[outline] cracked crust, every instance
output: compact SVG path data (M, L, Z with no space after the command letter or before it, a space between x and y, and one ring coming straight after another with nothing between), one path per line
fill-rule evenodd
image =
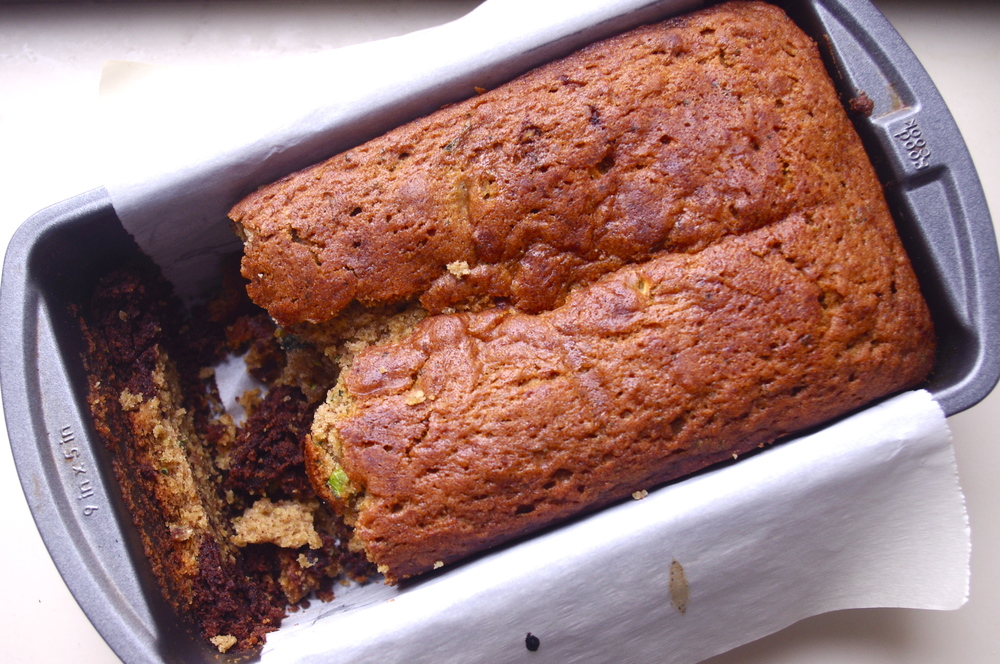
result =
M230 211L245 240L243 271L251 297L283 325L329 320L354 300L369 306L417 297L429 312L485 307L505 299L524 311L539 312L560 305L570 291L634 261L646 260L660 251L694 252L723 235L746 232L785 217L829 187L851 158L828 150L821 133L842 122L840 110L820 101L832 93L813 43L772 6L738 2L640 29L581 50L565 59L537 69L508 84L414 122L252 194Z
M876 398L920 383L934 363L933 331L910 269L892 236L869 232L880 209L867 207L865 222L845 231L834 210L820 208L809 216L796 214L770 227L726 239L696 254L667 255L617 273L571 295L564 306L536 317L509 309L431 317L397 344L372 347L359 354L343 381L344 393L333 392L317 414L311 439L325 451L324 483L335 468L343 470L346 490L335 498L371 559L393 580L430 570L437 561L452 562L468 554L753 449L845 413ZM426 397L416 403L410 396L417 389Z

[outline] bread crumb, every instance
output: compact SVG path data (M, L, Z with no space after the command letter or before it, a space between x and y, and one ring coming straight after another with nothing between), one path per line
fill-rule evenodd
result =
M440 560L439 560L434 563L433 568L434 569L438 569L444 566L444 562Z
M455 261L446 265L448 272L449 272L456 277L460 278L471 273L471 269L466 261Z
M193 535L194 531L191 527L184 525L170 525L169 528L171 539L178 542L190 540Z
M420 388L414 387L406 395L404 401L406 405L410 406L417 405L424 402L427 398L424 392Z
M252 413L255 408L263 401L263 397L259 388L253 388L245 391L243 393L236 397L236 401L244 410L248 416Z
M857 96L849 100L849 104L850 110L867 118L871 116L875 107L874 101L867 95L865 91L859 91Z
M120 394L119 400L123 410L128 411L135 410L143 401L142 395L135 394L131 392L126 388Z
M633 499L637 500L641 500L648 496L648 491L643 489L636 491L631 494Z
M297 561L300 567L307 569L312 567L316 564L303 553L300 553L297 558Z
M237 546L260 543L272 543L283 548L298 548L307 544L313 549L322 548L322 542L313 525L313 511L317 505L293 501L281 501L273 504L269 498L262 498L245 511L243 515L232 520L235 534L233 541Z
M210 640L218 649L220 653L224 653L237 643L237 639L233 635L220 635L209 638Z

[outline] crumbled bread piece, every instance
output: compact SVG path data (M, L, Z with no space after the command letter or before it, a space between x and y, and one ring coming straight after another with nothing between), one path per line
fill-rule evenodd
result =
M446 267L449 272L456 277L460 278L467 275L471 274L471 270L467 261L461 260L463 261L456 261L449 263Z
M211 638L210 640L218 649L220 653L224 653L237 643L237 639L231 635L219 635Z
M413 388L406 394L405 401L406 405L417 405L426 401L427 397L425 393L419 388Z
M142 395L132 393L127 388L121 391L119 400L124 411L131 411L137 408L142 403L143 399Z
M262 400L261 390L258 388L253 388L245 391L236 398L237 403L243 408L248 416L259 405Z
M297 548L307 545L313 549L321 548L322 542L313 525L313 514L317 506L316 502L281 501L274 503L268 498L262 498L245 511L243 515L232 520L236 534L233 541L239 546L254 543L271 543L284 548Z

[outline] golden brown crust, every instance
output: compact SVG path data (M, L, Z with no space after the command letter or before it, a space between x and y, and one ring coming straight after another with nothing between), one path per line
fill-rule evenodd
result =
M757 447L854 409L875 398L920 383L933 363L933 332L913 278L895 243L861 229L847 232L821 209L810 218L797 214L772 227L724 241L694 255L668 255L620 272L572 295L562 308L535 317L508 310L432 317L400 344L370 348L358 356L345 382L356 404L350 414L334 414L332 423L343 449L339 464L362 493L355 497L356 533L372 559L392 578L406 577L496 543Z
M364 349L317 415L310 444L322 447L313 483L326 483L331 472L341 473L334 501L355 527L355 538L391 583L774 441L922 381L934 362L934 336L929 316L870 164L810 41L777 10L757 3L730 3L617 38L570 61L566 80L577 81L579 63L613 59L639 43L668 64L657 74L627 69L641 97L647 81L658 76L670 94L658 97L653 110L629 105L630 129L615 136L612 168L548 199L555 206L581 198L546 226L516 206L536 206L533 174L498 179L490 204L506 211L502 221L485 214L455 241L472 237L477 271L487 253L518 275L537 246L554 247L552 229L562 228L576 257L600 246L597 272L615 268L602 278L587 270L529 282L543 289L520 300L513 287L503 293L517 305L428 318L398 342ZM438 298L441 279L478 281L454 268L431 286L418 268L388 252L381 260L416 274L412 294ZM510 141L502 156L480 151L468 169L488 163L495 173L517 150ZM286 192L312 177L332 179L337 160L285 182ZM581 145L581 160L568 162L566 173L580 175L599 154ZM490 236L500 244L479 243L479 228L513 220L521 223ZM559 80L557 64L515 82L517 91L542 77ZM425 120L375 144L380 150L417 126L429 132L437 120ZM437 219L430 208L417 206L420 234ZM621 227L623 248L620 256L603 243ZM435 256L419 264L469 259L468 255ZM575 134L595 146L591 128L575 127ZM296 215L296 194L284 199L289 220ZM467 144L475 130L467 129L450 153ZM517 127L523 104L507 115ZM424 154L411 151L406 163L419 163ZM475 100L462 113L489 105ZM378 255L359 252L362 260L379 261ZM260 246L250 243L251 265ZM613 115L600 109L602 124Z
M728 233L744 232L781 218L816 199L815 184L826 188L848 161L815 138L827 131L850 131L840 109L822 101L832 93L813 43L773 7L758 3L735 3L643 28L587 48L499 88L416 121L250 195L230 212L246 239L243 271L251 297L283 325L328 320L355 299L369 306L417 296L432 314L450 307L481 306L505 297L522 310L536 312L556 307L573 287L662 250L691 252ZM464 263L470 271L448 269Z

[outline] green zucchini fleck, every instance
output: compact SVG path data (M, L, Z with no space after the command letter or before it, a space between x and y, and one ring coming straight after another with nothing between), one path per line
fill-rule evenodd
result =
M348 492L349 485L350 481L345 472L340 466L337 466L327 481L327 485L338 498L343 498Z

